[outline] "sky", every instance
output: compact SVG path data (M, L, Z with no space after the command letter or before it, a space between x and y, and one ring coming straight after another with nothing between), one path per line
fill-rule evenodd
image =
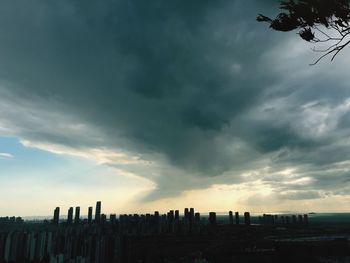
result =
M350 89L348 83L348 65L350 50L344 50L332 63L326 58L313 67L309 65L320 55L311 51L312 45L302 41L294 32L286 33L274 32L265 24L256 22L257 13L274 16L278 13L278 1L242 0L180 0L164 1L122 0L86 1L62 0L0 1L0 215L49 216L57 205L64 211L71 206L81 206L83 212L101 199L104 213L140 213L194 207L200 211L280 212L284 211L311 212L345 212L350 210Z

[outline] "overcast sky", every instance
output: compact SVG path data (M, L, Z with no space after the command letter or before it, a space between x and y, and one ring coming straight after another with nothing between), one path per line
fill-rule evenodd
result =
M350 211L350 95L348 66L350 51L345 49L332 63L326 59L315 66L308 66L318 58L308 44L300 39L295 32L285 33L274 32L265 24L257 23L255 19L258 13L277 15L278 1L244 0L170 0L111 0L95 1L14 0L0 2L0 215L48 215L57 205L65 209L70 206L81 205L83 209L101 199L104 212L128 213L194 207L202 211L224 211L233 210L259 212L298 211Z

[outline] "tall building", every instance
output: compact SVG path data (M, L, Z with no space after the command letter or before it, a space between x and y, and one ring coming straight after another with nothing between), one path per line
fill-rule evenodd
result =
M194 219L196 223L200 223L200 213L198 212L196 212L194 218Z
M179 210L175 210L175 220L178 221L179 221Z
M101 216L101 220L100 220L103 225L106 224L107 220L107 218L106 214L102 214Z
M240 222L239 221L239 212L235 212L235 222L238 226Z
M100 223L101 219L101 201L97 201L96 205L95 214L95 223Z
M229 221L230 225L233 225L233 220L234 222L233 217L233 212L231 211L229 211Z
M59 223L59 218L60 208L58 207L56 207L54 211L53 223L54 225L58 225Z
M159 216L159 211L155 211L154 214L154 216L155 220L159 220L160 214Z
M250 213L249 212L245 212L244 215L244 221L245 225L250 225L251 221L250 223Z
M168 214L168 220L171 222L175 221L174 220L174 210L170 210Z
M187 221L189 218L189 210L190 209L186 208L184 210L184 217Z
M111 225L115 225L116 223L116 214L110 214L110 223Z
M73 207L70 207L68 211L67 224L72 224L73 222Z
M209 215L209 225L212 226L216 226L217 222L216 221L216 213L214 212L210 212Z
M195 215L194 208L190 208L189 215L190 222L193 222L194 218L194 213Z
M9 262L10 260L11 244L13 231L12 233L10 232L7 236L4 248L4 254L3 256L5 260L5 262Z
M80 207L76 207L75 210L75 217L74 222L75 224L79 224L80 220Z
M93 207L89 207L88 210L88 224L91 224L92 223L92 219Z

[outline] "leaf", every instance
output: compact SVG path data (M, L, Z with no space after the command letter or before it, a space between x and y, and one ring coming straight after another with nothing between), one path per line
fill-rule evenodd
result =
M315 39L315 36L311 29L312 28L306 28L302 30L299 33L300 37L306 41L310 42L310 41Z
M257 21L262 22L271 22L272 20L272 19L268 17L261 14L260 13L257 17Z
M278 31L290 31L295 29L298 28L299 24L297 20L284 13L280 13L275 20L272 21L270 27Z

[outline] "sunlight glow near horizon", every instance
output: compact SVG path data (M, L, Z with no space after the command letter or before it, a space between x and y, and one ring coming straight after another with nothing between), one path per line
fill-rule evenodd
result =
M301 207L299 201L286 201L275 199L273 190L265 185L258 182L232 185L222 184L214 185L206 189L187 191L177 196L149 202L141 201L142 196L153 189L152 184L145 184L145 179L117 174L115 169L92 162L88 159L75 157L70 155L52 153L38 149L29 148L21 144L18 139L11 137L0 137L2 151L9 151L13 157L9 160L0 160L1 170L0 206L1 210L0 216L12 215L27 216L49 216L55 206L61 206L63 216L70 206L81 206L83 216L89 206L95 206L96 200L102 200L104 213L143 213L157 211L165 212L169 209L178 209L182 211L184 207L195 207L196 211L208 212L214 210L220 212L232 210L239 211L250 211L254 213L263 213L285 211L293 211L306 212L310 211L323 212L347 212L347 199L340 197L333 197L322 200L310 200L304 201ZM286 176L293 172L293 168L288 168L280 173ZM337 203L337 206L328 207L330 202ZM12 178L7 182L5 178Z
M95 204L96 200L103 200L107 209L111 212L121 209L140 194L151 189L149 184L145 184L145 179L127 177L119 174L112 168L95 163L85 158L80 158L69 155L52 153L38 149L30 148L23 146L18 139L11 137L0 137L1 150L11 152L14 157L10 160L0 159L1 170L0 177L1 182L0 187L0 216L8 215L39 216L48 215L57 206L67 207L74 206L90 206Z

